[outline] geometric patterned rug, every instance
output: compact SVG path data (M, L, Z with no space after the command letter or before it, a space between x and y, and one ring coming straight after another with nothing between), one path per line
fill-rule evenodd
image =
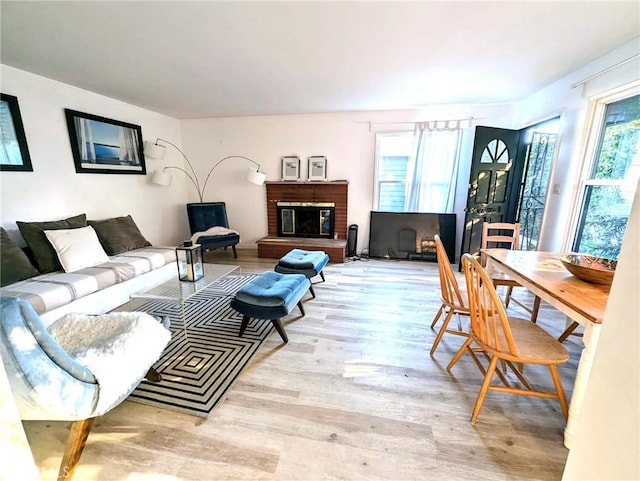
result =
M128 396L129 400L195 415L206 417L219 405L234 384L242 370L246 366L273 328L271 321L252 319L243 336L239 337L242 315L229 306L230 300L238 290L257 275L253 274L235 275L231 274L217 281L214 285L204 289L185 302L184 311L186 322L186 334L184 327L180 302L163 300L151 300L135 305L134 309L158 316L168 316L171 321L172 338L161 358L154 366L162 376L162 381L155 383L144 381ZM132 310L132 306L124 305L118 310Z

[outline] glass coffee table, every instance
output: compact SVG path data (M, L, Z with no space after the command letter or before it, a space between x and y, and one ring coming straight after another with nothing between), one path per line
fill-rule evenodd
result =
M179 281L176 270L176 277L160 285L146 291L142 291L132 295L128 306L135 308L136 304L137 305L150 300L158 300L173 301L180 304L183 330L186 338L187 334L185 315L185 302L202 290L213 285L221 279L235 271L239 270L239 266L215 264L204 264L204 274L203 278L195 282L183 281Z

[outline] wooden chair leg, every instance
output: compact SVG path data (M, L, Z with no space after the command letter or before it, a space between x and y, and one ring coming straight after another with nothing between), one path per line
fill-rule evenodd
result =
M300 300L297 304L297 306L299 309L303 317L304 316L307 314L305 312L301 301Z
M155 368L151 367L150 367L148 371L145 375L144 378L149 381L152 382L158 382L162 381L162 376Z
M64 481L69 481L71 480L84 448L95 418L87 419L73 422L68 436L57 480Z
M234 244L232 247L231 245L234 257L235 258L237 259L237 252L236 247Z
M472 338L468 337L456 353L449 363L446 368L447 371L450 371L452 368L458 361L467 350L470 349L470 346L473 341ZM475 360L474 362L479 362L476 356L472 353ZM478 368L482 369L481 363Z
M496 369L498 358L494 355L491 359L490 363L485 376L484 380L482 384L472 413L471 420L471 424L475 424L478 417L483 404L490 386L491 380Z
M245 331L247 327L250 320L250 317L246 315L243 315L239 336L241 337Z
M274 319L273 318L272 323L277 331L281 337L284 343L288 343L288 337L285 331L280 319Z
M541 297L536 296L535 297L531 313L531 319L530 317L531 322L536 323L541 301Z
M511 299L513 290L513 286L508 286L507 293L505 297L505 307L509 307L509 306Z
M439 309L431 324L431 327L433 330L437 322L441 316L445 307L445 304L442 304Z
M579 325L579 324L580 323L573 321L570 326L566 328L562 334L558 337L558 342L562 343L570 336Z
M553 364L549 366L552 378L556 391L562 410L565 419L568 419L568 415L569 409L568 404L559 374L557 365Z
M454 310L450 308L446 315L439 331L432 345L430 353L432 355L434 354L443 336L447 330L447 327L454 313Z
M319 275L320 275L323 282L327 281L325 280L325 276L323 272L324 271L320 271Z
M309 290L309 291L314 299L316 298L314 290L312 285L310 285Z

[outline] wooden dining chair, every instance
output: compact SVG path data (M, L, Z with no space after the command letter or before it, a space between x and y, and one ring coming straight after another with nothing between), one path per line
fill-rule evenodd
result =
M517 223L494 223L484 222L483 227L481 243L481 249L485 249L491 247L502 247L515 250L519 249L520 225ZM505 307L509 307L511 300L531 314L530 321L536 323L541 301L539 297L535 296L532 306L529 306L518 299L512 296L514 287L520 287L519 283L505 274L499 271L491 272L491 278L495 287L506 286L507 290L504 303ZM481 253L481 266L486 267L486 257Z
M474 342L486 355L489 362L471 417L471 423L475 424L489 390L522 395L558 399L564 416L568 418L568 405L558 370L558 365L565 363L570 357L563 345L536 324L524 319L507 316L504 306L493 285L492 281L478 261L469 254L464 254L462 260L462 264L469 298L470 336L456 354L447 367L449 371L466 351L472 352ZM535 389L524 376L522 367L526 364L548 365L556 392L543 391ZM499 361L504 362L514 373L522 387L510 383L496 368ZM502 385L491 384L495 373L501 378Z
M439 235L435 235L436 252L441 290L441 299L442 303L431 325L432 330L444 313L444 319L431 348L431 355L434 354L445 333L460 336L468 337L467 331L462 329L459 317L458 318L458 329L450 329L448 326L454 314L458 316L462 315L466 316L470 315L467 303L467 294L460 289L456 278L450 264L448 256Z

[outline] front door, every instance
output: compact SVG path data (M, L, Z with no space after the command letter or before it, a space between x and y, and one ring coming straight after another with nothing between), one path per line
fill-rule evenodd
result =
M481 244L482 222L516 222L519 195L524 165L524 153L520 147L521 131L479 126L476 127L465 217L461 254L468 253L475 255L479 254Z

